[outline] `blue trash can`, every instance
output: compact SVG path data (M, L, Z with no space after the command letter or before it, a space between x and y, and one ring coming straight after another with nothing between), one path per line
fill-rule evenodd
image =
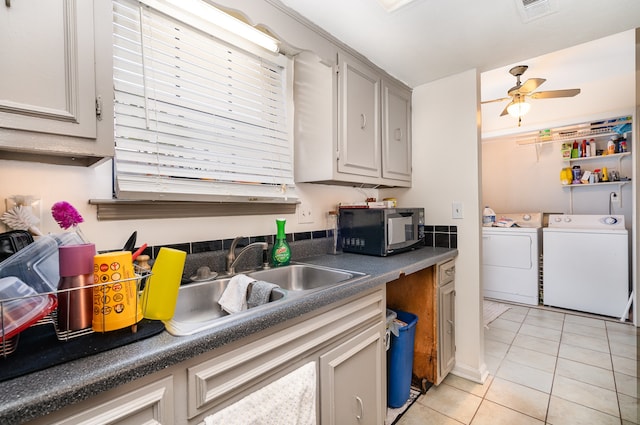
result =
M415 329L418 317L411 313L395 310L399 321L404 322L406 325L401 324L398 329L399 335L392 334L391 339L391 346L387 354L387 403L390 408L398 408L403 406L409 398L411 383L414 351Z

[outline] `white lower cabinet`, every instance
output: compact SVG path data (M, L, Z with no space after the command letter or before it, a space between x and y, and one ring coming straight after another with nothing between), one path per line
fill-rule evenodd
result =
M328 352L320 357L320 377L321 425L378 425L384 422L385 413L382 390L387 386L379 383L384 379L383 340L379 326L375 326L363 332Z
M73 415L57 421L49 417L45 418L48 425L95 425L99 424L122 425L133 425L148 424L175 425L173 404L174 402L173 377L169 376L134 390L126 392L107 401L93 403L93 407L88 407Z
M383 424L386 401L384 337L386 313L384 288L377 288L239 340L96 396L33 421L31 425L58 424L62 425L89 424L203 424L206 418L236 403L310 363L315 364L316 424ZM238 424L244 424L240 416Z

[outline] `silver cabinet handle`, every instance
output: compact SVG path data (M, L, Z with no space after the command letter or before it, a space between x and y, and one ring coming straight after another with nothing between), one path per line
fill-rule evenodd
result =
M364 129L366 127L367 119L365 114L363 113L361 113L361 129Z
M356 415L356 419L359 420L363 417L364 413L363 402L361 398L357 396L355 397L358 405L358 410L359 414Z
M395 140L397 141L401 141L402 139L402 129L398 128L396 128L394 134L395 132Z

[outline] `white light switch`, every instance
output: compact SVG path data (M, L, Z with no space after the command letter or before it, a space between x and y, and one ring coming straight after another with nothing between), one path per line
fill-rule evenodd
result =
M463 217L463 212L462 203L455 200L452 204L452 218L455 219L462 219Z

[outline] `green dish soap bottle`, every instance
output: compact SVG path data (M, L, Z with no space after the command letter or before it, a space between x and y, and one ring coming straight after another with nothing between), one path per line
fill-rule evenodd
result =
M273 266L284 266L289 264L291 256L291 250L289 245L286 240L285 229L286 219L280 218L276 219L277 231L276 239L273 246L272 253L271 257L272 257Z

